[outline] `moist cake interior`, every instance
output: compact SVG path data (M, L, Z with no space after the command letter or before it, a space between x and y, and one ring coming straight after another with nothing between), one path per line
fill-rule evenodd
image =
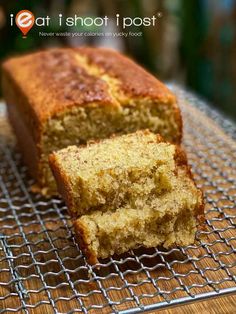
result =
M125 207L114 208L105 212L95 211L90 214L83 215L75 221L74 225L75 229L81 238L82 247L88 247L88 257L91 263L97 263L97 257L105 258L115 253L119 254L140 246L151 247L162 245L167 248L177 245L183 246L194 242L196 232L198 223L197 212L202 202L202 197L201 192L197 190L192 180L186 177L186 170L179 168L177 177L173 176L171 180L172 188L167 190L163 189L159 196L150 194L148 198L143 200L140 197L138 205L128 203Z

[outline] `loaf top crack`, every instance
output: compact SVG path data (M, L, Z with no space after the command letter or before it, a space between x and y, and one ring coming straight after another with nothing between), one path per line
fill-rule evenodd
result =
M112 107L122 106L130 102L130 98L135 99L144 98L159 101L176 109L176 119L181 122L181 118L176 103L175 96L171 93L167 87L143 69L130 59L112 50L103 48L97 48L82 47L78 48L67 48L53 49L34 53L29 55L12 58L3 64L3 69L7 76L14 81L17 88L23 92L27 99L28 107L24 110L29 110L34 119L35 126L38 127L46 120L59 114L74 106L86 106L86 104L103 105L108 105Z

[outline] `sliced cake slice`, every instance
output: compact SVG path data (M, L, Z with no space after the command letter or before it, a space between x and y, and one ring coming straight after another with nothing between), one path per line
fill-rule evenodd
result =
M158 196L151 194L148 200L143 201L138 207L127 204L116 209L112 208L105 212L97 210L74 221L74 228L82 249L88 260L92 264L98 263L98 258L106 258L115 254L120 254L140 246L149 248L152 247L161 246L168 248L178 245L183 246L194 243L197 226L201 221L203 210L202 193L195 186L185 167L179 166L176 171L176 175L171 179L172 189L164 192L164 191Z
M65 200L72 216L77 217L85 213L98 209L104 211L112 208L116 208L128 203L136 207L138 206L139 202L143 203L151 194L158 195L167 190L171 189L171 178L175 170L176 146L163 142L160 136L154 134L146 130L127 135L115 137L97 142L90 142L87 146L83 147L71 146L53 153L49 158L50 165L56 179L59 191Z
M175 245L186 245L194 242L195 233L203 215L203 198L201 190L197 188L193 180L190 169L187 163L186 155L180 147L163 141L161 137L146 130L130 134L91 143L84 147L72 146L49 155L49 161L57 182L59 190L66 202L72 216L77 217L74 222L75 231L78 235L81 246L90 263L96 263L99 258L104 258L116 253L122 253L139 246L152 247L163 244L166 248Z

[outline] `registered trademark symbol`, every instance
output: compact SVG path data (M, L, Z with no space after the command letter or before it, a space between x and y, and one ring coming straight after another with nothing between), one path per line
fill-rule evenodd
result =
M158 18L161 18L163 16L162 12L158 12L157 15Z

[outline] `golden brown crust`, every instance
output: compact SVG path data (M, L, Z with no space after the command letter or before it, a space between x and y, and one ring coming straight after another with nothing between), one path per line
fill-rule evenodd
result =
M193 176L190 166L188 164L187 156L185 151L181 148L181 146L176 145L174 158L176 163L176 166L180 167L184 167L186 171L186 175L192 180L199 193L201 193L200 197L201 201L197 208L196 207L195 213L198 221L199 227L205 222L204 208L205 208L203 191L199 188L197 188L196 183ZM177 167L176 170L177 172Z
M3 75L9 77L13 82L27 98L24 111L30 115L34 121L34 126L37 130L45 120L58 114L62 111L66 110L74 106L83 106L89 103L95 103L99 105L117 106L117 101L111 95L107 83L98 76L90 74L83 65L78 61L77 54L81 55L86 57L92 65L99 66L100 71L110 75L119 81L119 88L131 98L148 98L158 102L172 106L174 106L177 120L181 129L181 118L179 110L176 104L175 96L170 92L168 88L154 77L128 58L112 50L101 48L92 48L82 47L80 48L63 48L43 51L28 55L10 59L3 64ZM6 89L5 93L7 96L8 92Z
M37 117L34 110L34 106L31 105L30 99L26 94L23 87L18 84L17 80L13 76L13 72L11 76L11 73L3 65L2 86L3 94L7 104L8 112L13 105L18 112L18 119L21 119L27 128L36 143L39 143L41 135L41 127L37 121Z
M9 106L8 109L8 116L15 133L20 135L18 136L17 137L17 141L18 145L21 150L24 161L28 166L28 169L30 173L33 177L41 177L39 176L38 176L40 165L40 163L38 157L37 147L32 137L25 124L20 118L19 120L19 113L16 107L14 106Z
M183 150L181 146L176 145L175 148L175 153L174 157L176 164L176 166L188 166L187 156L185 151ZM189 175L191 175L190 179L191 178L192 180L192 175L190 171Z
M80 247L87 259L88 263L89 263L92 265L98 263L97 255L96 254L90 247L90 243L86 242L90 237L89 236L88 230L87 230L85 225L79 220L78 219L73 222L74 231L75 229L75 234L78 240Z
M175 109L174 110L175 120L177 124L179 129L178 130L176 139L175 143L176 143L180 144L182 140L183 134L183 121L181 112L177 104L178 103L174 103L173 105Z
M79 53L85 56L91 64L99 67L104 73L108 74L113 77L118 79L120 82L120 87L123 91L129 95L134 98L142 97L146 97L160 100L165 103L173 102L175 101L175 97L166 86L146 71L140 66L133 62L132 60L125 56L120 54L114 50L102 48L96 49L88 47L75 48Z
M60 167L58 164L56 157L57 156L53 153L51 153L48 158L50 167L56 180L58 191L61 194L67 205L68 210L73 206L72 201L71 197L70 199L71 191L71 186L68 178L66 174ZM73 214L70 210L69 212L73 217Z
M198 227L200 230L203 226L205 222L206 218L205 219L205 214L204 212L205 208L204 195L202 190L200 189L199 188L201 195L201 203L197 210L197 214L196 215L198 222Z

